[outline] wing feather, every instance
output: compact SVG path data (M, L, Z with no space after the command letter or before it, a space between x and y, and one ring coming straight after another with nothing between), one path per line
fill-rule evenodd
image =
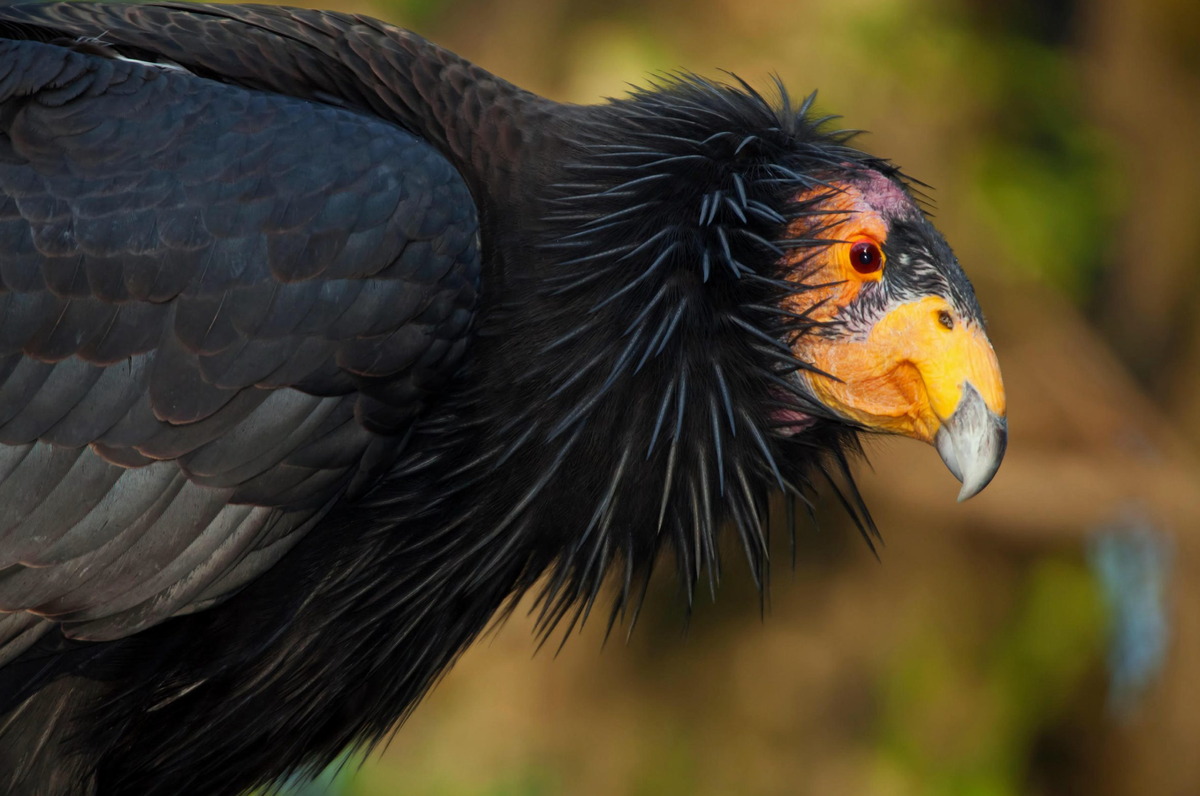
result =
M457 368L469 340L480 271L475 208L461 176L432 147L396 126L355 112L240 87L54 44L0 40L0 666L55 624L75 640L115 639L222 600L272 565L338 500L362 493L396 459L409 426Z

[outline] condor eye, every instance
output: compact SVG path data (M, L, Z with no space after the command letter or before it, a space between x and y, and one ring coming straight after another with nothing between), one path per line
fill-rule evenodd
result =
M866 240L860 240L852 245L850 251L850 260L855 270L862 274L871 274L879 271L883 263L883 255L878 245L872 241Z

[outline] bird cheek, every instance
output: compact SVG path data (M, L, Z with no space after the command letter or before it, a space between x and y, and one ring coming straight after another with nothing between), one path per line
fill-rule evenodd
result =
M865 340L829 341L817 351L807 352L815 365L827 375L811 374L807 377L812 391L827 407L848 420L870 430L903 435L931 441L937 429L937 419L930 410L921 372L886 340L880 340L873 335Z

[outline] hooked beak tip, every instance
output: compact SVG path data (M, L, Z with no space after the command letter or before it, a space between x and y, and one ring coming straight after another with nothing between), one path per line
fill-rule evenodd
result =
M964 385L963 396L951 417L944 421L936 434L934 443L948 469L962 484L957 501L962 502L976 495L988 485L999 468L1007 447L1007 420L991 411L973 385L968 382Z

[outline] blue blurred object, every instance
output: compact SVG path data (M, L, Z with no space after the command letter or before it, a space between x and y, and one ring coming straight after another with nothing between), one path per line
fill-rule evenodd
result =
M1166 603L1166 588L1170 576L1171 542L1141 509L1131 508L1119 520L1100 529L1089 544L1088 561L1101 583L1110 609L1110 627L1108 660L1110 675L1109 708L1119 717L1128 718L1149 686L1153 684L1165 664L1170 634Z

